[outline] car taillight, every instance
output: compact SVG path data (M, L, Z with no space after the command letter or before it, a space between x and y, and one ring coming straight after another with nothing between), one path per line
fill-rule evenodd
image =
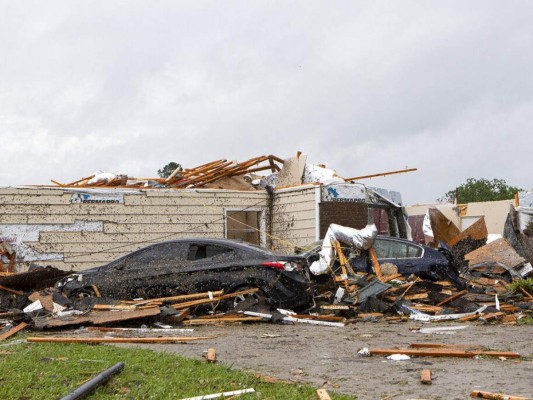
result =
M270 261L268 262L264 262L260 265L265 266L274 268L285 271L299 271L303 269L303 267L299 264L294 262L284 261Z

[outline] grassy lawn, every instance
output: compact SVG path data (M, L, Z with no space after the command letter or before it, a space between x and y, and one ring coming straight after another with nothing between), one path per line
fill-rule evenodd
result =
M125 369L93 393L91 399L177 399L227 391L249 388L254 388L256 393L242 395L239 399L282 399L286 400L299 399L316 399L316 388L294 384L274 383L263 382L252 374L238 371L222 365L211 364L198 360L191 360L173 354L141 349L128 349L105 345L59 344L52 343L32 344L22 343L7 347L0 347L0 399L4 400L56 399L66 395L90 378L120 361L125 362ZM333 399L354 399L355 397L330 394Z

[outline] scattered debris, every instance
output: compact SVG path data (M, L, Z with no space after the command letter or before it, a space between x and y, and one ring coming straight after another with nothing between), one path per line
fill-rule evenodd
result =
M199 396L180 399L183 400L201 400L214 399L238 396L249 393L254 393L256 389L250 388L246 389L217 393Z

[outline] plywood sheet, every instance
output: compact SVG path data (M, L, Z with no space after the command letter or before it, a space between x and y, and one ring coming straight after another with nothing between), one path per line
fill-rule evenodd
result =
M71 316L52 318L44 320L36 320L35 323L36 327L41 328L52 328L77 325L86 324L100 325L108 323L118 322L128 320L155 316L160 314L160 309L157 307L150 308L136 311L92 311L85 315Z
M525 259L518 254L506 239L501 238L473 251L465 255L465 259L469 261L469 265L473 265L484 262L491 261L495 261L506 265L511 268L513 268L525 262Z

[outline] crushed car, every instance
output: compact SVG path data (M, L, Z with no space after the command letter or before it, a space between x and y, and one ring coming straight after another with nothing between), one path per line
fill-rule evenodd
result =
M259 292L247 297L239 297L224 304L221 308L231 309L260 305L272 308L279 307L297 309L308 306L312 298L312 284L303 266L306 260L299 256L287 256L245 242L223 239L190 238L163 242L151 245L131 253L105 265L72 274L57 282L56 288L69 298L95 297L97 295L107 298L120 300L142 298L146 299L220 290L230 293L252 288L259 288Z

